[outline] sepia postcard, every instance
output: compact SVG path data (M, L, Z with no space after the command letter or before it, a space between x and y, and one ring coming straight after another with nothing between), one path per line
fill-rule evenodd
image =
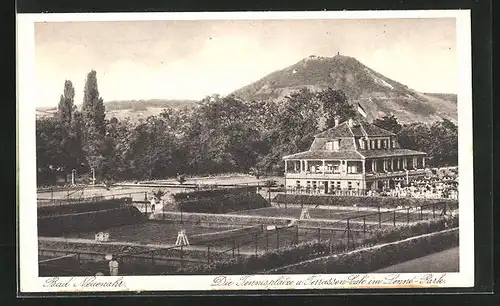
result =
M474 286L474 197L473 193L471 31L469 10L395 11L57 14L19 14L17 28L18 100L18 245L19 293L31 293L259 290L446 288Z

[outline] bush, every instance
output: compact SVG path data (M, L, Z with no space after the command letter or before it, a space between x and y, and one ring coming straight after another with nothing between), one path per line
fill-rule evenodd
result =
M118 199L113 199L94 201L73 203L71 204L67 204L48 206L41 206L37 207L37 211L38 217L68 214L72 214L86 212L103 210L110 209L119 208L129 200L129 198L120 198Z
M332 244L328 241L322 241L314 240L297 244L286 248L278 249L256 256L252 256L244 260L232 259L222 262L218 262L208 266L199 266L188 269L181 270L180 273L193 274L245 274L268 270L293 264L299 262L332 254L343 252L347 249L344 244ZM450 218L444 218L436 220L428 220L387 230L380 231L373 237L363 240L362 246L367 247L367 246L398 241L407 238L451 228L458 226L458 215Z
M334 255L281 269L272 270L273 273L327 273L331 274L348 273L369 273L385 267L403 262L447 249L458 245L458 228L450 231L443 231L420 237L382 246L379 248L372 248L338 255Z
M252 187L242 187L226 188L206 190L200 190L188 192L178 193L172 195L175 200L190 200L202 198L207 198L231 194L252 193L256 193L256 187Z
M275 218L256 216L231 215L229 214L217 214L195 213L182 213L183 222L200 224L205 223L221 223L239 225L254 225L259 224L282 225L286 225L292 221L292 219L280 218ZM170 220L180 221L181 217L181 213L177 212L164 212L162 219L164 218L165 221Z
M448 204L451 209L456 209L458 206L458 200L440 199L403 198L387 197L370 197L348 196L315 195L289 194L278 194L274 199L275 202L280 203L312 205L339 206L356 206L390 208L396 208L399 206L408 207L406 206L412 207L424 205L429 205Z
M237 194L226 194L209 197L201 197L188 201L178 203L178 209L184 212L214 213L225 213L237 211L253 209L266 207L270 207L270 205L260 194L254 193L239 193Z
M131 224L139 223L145 221L144 215L135 207L129 206L130 207L107 209L109 210L93 211L80 213L38 217L38 236L61 236L66 233L84 232Z

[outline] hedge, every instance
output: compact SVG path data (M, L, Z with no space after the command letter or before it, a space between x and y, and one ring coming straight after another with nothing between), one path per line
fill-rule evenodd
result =
M181 259L181 252L183 259L194 259L206 262L208 246L198 247L185 246L181 249L180 247L172 247L159 249L149 246L145 246L115 243L106 243L63 241L54 241L49 239L41 238L38 241L38 248L63 252L88 253L102 254L104 259L105 254L119 255L122 261L131 262L138 260L129 256L135 254L135 257L142 257L147 260L151 258L151 251L154 251L154 257L159 258L164 257L177 258ZM232 258L232 252L217 252L212 249L210 252L210 261L214 260L223 261ZM125 248L128 251L124 252Z
M453 229L416 237L394 243L351 252L343 254L324 257L309 261L303 263L269 271L269 273L293 274L300 273L309 273L314 274L318 273L329 274L352 273L369 273L385 267L393 265L447 249L458 246L459 234L458 228Z
M233 259L221 262L214 262L213 264L194 267L189 269L183 269L178 272L182 274L245 274L268 270L293 264L299 262L332 254L344 252L347 248L343 243L332 244L328 241L319 241L316 239L311 241L300 243L296 245L274 250L255 256L251 256L243 260ZM423 221L412 224L384 230L377 232L377 234L370 238L364 239L361 246L365 247L367 246L398 241L407 238L451 228L458 226L458 215L450 218L446 217L445 218Z
M458 201L449 199L431 199L396 197L372 197L350 196L315 195L291 194L279 194L272 200L278 203L302 204L307 205L343 206L358 206L371 207L392 208L396 208L399 206L408 207L412 207L424 205L430 205L447 204L452 209L458 208Z
M102 210L118 208L124 204L129 201L129 198L120 198L118 199L112 199L96 201L83 202L68 204L57 205L47 206L41 206L37 207L37 212L38 216L48 216L57 215L86 212Z
M39 236L61 236L66 233L83 232L108 228L112 227L139 223L145 221L145 216L135 207L130 206L122 208L116 208L98 211L94 211L51 216L43 216L38 218L38 232Z
M201 224L213 223L218 224L216 223L234 224L235 226L244 225L258 225L262 224L271 225L286 225L292 222L292 218L288 219L289 218L266 217L250 215L222 214L193 213L167 212L162 212L161 218L167 221L180 221L182 216L183 222ZM154 222L161 222L159 219Z
M224 213L268 207L271 205L259 194L255 193L227 193L229 194L217 195L209 197L201 197L194 199L192 199L177 203L177 209L186 212L213 213Z
M256 187L252 187L245 187L223 188L219 189L201 190L194 191L188 192L177 193L172 195L175 200L199 199L201 198L221 196L229 194L253 193L256 193Z

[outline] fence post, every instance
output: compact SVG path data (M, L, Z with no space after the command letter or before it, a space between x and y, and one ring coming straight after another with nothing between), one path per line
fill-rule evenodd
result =
M409 207L407 207L407 223L408 225L410 221L409 214Z
M181 269L183 269L183 265L184 267L183 262L183 245L181 245L180 250L180 261Z
M349 249L350 241L350 220L348 217L347 222L347 249Z
M257 233L255 233L254 236L255 253L256 256L258 253L258 246Z
M154 258L154 251L152 251L151 254L151 259L152 265L153 267L155 263Z
M433 211L433 218L435 218L435 205L432 205Z
M321 239L321 229L319 226L317 229L318 241Z
M422 213L423 208L421 205L420 207L420 221L422 221L422 216L423 218Z
M378 208L378 216L379 226L379 230L381 227L381 218L380 205Z
M366 216L363 216L363 238L367 237L366 236Z
M210 245L208 245L207 248L207 261L209 265L210 263Z
M279 249L280 242L279 239L279 229L277 226L275 230L276 231L277 237L277 247L275 248Z
M300 226L296 225L296 238L295 240L297 245L299 242L299 227Z
M393 214L393 225L395 228L396 224L396 212L394 209Z
M265 233L266 237L266 251L270 250L269 249L269 235L267 229Z

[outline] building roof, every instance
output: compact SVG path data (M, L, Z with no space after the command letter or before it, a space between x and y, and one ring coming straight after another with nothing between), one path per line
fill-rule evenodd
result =
M318 160L335 160L340 159L361 160L366 158L387 157L414 156L421 156L426 155L426 153L412 150L408 149L385 149L381 150L371 150L349 151L341 151L319 150L306 151L282 157L285 160L301 159Z
M364 131L366 135L364 136L395 136L395 134L387 130L381 128L375 125L368 123L369 122L359 121L360 125Z
M351 132L347 123L348 122L344 122L340 124L316 135L313 137L322 138L329 138L348 137L352 137L354 136L352 132Z
M418 151L407 149L403 149L399 148L397 149L392 149L370 150L360 150L357 152L366 158L383 157L392 157L405 156L426 155L426 153Z
M361 155L355 151L341 151L339 152L327 150L316 150L312 151L306 151L282 157L284 160L297 159L322 160L326 159L327 160L334 159L332 160L342 159L361 160L363 159Z
M384 136L388 137L391 136L395 136L395 134L391 132L381 128L362 120L357 120L351 128L348 124L348 120L338 125L316 135L314 137L323 138L334 138L351 137L355 136L359 137L364 136L370 137L379 136Z

